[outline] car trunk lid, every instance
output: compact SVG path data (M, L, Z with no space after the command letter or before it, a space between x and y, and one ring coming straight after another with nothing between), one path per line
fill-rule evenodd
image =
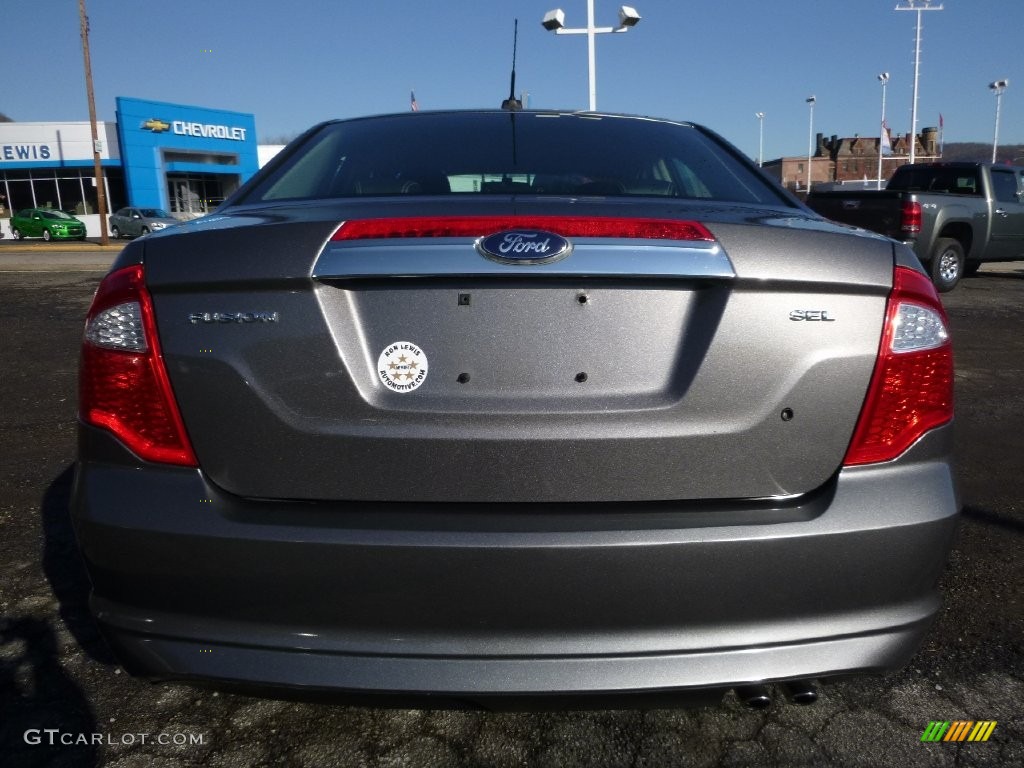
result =
M800 212L718 205L509 200L473 204L465 216L648 219L700 222L712 239L672 240L606 236L570 236L572 254L548 264L503 264L480 255L476 236L334 238L342 222L441 216L428 200L337 206L282 206L195 221L178 235L152 236L146 246L147 277L153 296L169 375L202 470L220 487L247 497L448 502L558 502L779 497L816 489L839 469L875 363L892 273L892 249L887 241L858 238ZM829 258L845 248L853 258Z

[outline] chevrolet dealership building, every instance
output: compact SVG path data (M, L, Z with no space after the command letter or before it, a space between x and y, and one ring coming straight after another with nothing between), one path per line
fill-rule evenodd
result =
M250 114L121 97L117 99L116 123L98 122L98 132L108 213L127 205L161 208L180 218L188 218L209 212L256 172L260 164L254 116ZM8 235L10 214L26 208L49 207L68 211L86 223L89 236L99 236L99 223L91 130L89 122L0 123L0 227Z

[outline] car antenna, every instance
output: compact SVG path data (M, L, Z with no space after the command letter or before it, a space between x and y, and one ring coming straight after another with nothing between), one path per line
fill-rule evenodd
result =
M502 102L501 109L511 111L521 111L523 108L522 102L515 98L515 79L516 75L515 71L518 28L518 19L516 18L514 22L513 52L510 91L509 97Z

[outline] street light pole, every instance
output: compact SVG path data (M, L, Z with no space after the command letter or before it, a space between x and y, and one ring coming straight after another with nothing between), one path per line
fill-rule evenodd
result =
M806 99L806 102L809 106L809 132L808 151L807 176L806 191L809 196L811 188L812 177L811 170L812 165L813 133L813 118L814 108L817 98L813 95Z
M1008 79L996 81L989 84L989 88L996 94L996 103L995 122L992 157L992 163L995 164L997 160L997 155L1000 115L1001 101L1002 95L1009 83Z
M886 143L888 138L886 124L886 89L890 76L888 72L884 72L876 76L881 83L882 89L881 116L878 167L876 189L881 189L881 184L883 169L883 148Z
M926 11L943 11L943 5L931 6L931 0L906 0L907 6L896 6L895 11L917 11L915 54L915 60L913 86L911 130L910 150L909 163L914 164L916 155L917 127L917 117L919 82L920 56L922 21L921 12Z
M79 10L85 74L91 131L95 178L97 193L97 205L100 223L101 245L108 245L109 241L107 229L105 183L103 175L101 160L101 143L98 137L95 103L91 69L90 49L88 36L89 26L85 8L85 0L79 0Z
M763 167L763 148L764 124L765 112L758 112L754 114L759 119L759 142L758 163L759 167Z
M594 0L587 0L587 28L564 28L565 13L560 9L555 9L545 14L542 21L544 28L557 34L586 34L588 38L588 70L589 92L589 111L596 112L596 59L595 38L597 34L626 32L640 21L641 17L634 8L627 6L621 6L619 12L619 19L620 23L618 27L595 27L594 18Z
M589 104L589 111L593 112L596 111L596 62L595 39L596 31L594 21L594 0L588 0L587 7L588 66Z

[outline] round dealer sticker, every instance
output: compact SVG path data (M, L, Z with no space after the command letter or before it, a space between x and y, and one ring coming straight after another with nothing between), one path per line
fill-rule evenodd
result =
M398 341L388 345L380 355L377 367L379 378L386 387L394 392L405 393L415 390L425 381L428 371L427 355L416 345L405 341Z

